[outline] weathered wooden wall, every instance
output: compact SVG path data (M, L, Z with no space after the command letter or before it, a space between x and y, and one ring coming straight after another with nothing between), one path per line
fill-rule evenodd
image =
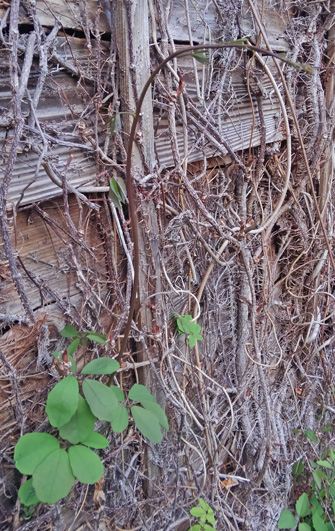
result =
M333 353L332 271L326 237L320 228L321 217L331 239L333 222L334 38L334 8L333 1L237 0L233 2L197 0L37 1L13 1L0 3L0 108L1 184L0 310L2 336L0 340L0 438L5 494L0 500L0 527L30 529L57 526L68 529L79 514L73 528L113 529L141 527L149 531L186 531L191 525L189 510L198 496L203 496L215 507L219 529L274 530L281 510L291 502L291 469L306 449L292 434L292 428L320 430L330 419ZM272 58L264 58L269 72L248 52L237 50L210 51L206 66L189 57L179 57L157 76L147 96L136 138L133 162L133 183L139 219L141 305L135 317L123 361L121 383L126 389L136 380L146 382L166 406L171 428L162 445L149 446L132 425L124 436L108 433L112 448L103 453L105 506L95 510L90 489L85 500L79 490L58 509L39 507L32 522L24 524L13 508L20 479L12 471L13 448L20 431L33 430L43 422L47 387L64 374L64 368L52 365L52 352L59 344L59 330L69 321L84 330L93 329L108 336L107 356L117 357L129 308L133 277L133 247L128 204L118 210L108 197L110 177L125 177L125 163L135 103L151 68L182 44L229 41L246 37L260 46L287 53L293 61L307 62L314 68L312 76L282 63L279 71ZM173 312L196 314L205 338L192 349L175 332ZM321 393L324 407L321 421L314 410ZM85 357L99 356L103 351L89 347ZM185 88L177 94L182 75ZM295 114L304 140L299 139Z

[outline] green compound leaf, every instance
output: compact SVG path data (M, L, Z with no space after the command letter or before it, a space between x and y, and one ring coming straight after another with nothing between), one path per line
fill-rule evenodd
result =
M297 514L301 517L305 517L306 516L310 513L309 502L308 496L307 493L303 493L299 498L297 501L295 506Z
M156 402L156 401L155 397L151 394L145 386L140 384L134 384L130 390L128 396L128 398L134 401L140 402L145 401L149 401Z
M88 438L81 442L83 444L89 447L97 449L103 449L108 447L109 443L107 439L103 436L97 432L93 432L89 434Z
M93 484L100 480L104 472L104 467L98 455L85 446L77 445L69 448L69 455L70 465L75 476L80 482L84 483Z
M60 427L69 422L77 409L78 405L79 388L77 379L73 376L69 376L57 383L50 393L49 393L45 410L49 418L50 424L54 427Z
M90 408L85 400L79 395L78 400L78 406L77 410L69 422L62 426L59 430L60 437L67 440L72 444L76 444L83 441L88 438L90 432L94 432L95 417L92 413Z
M152 401L148 401L142 400L141 404L144 408L154 414L158 421L160 425L168 431L169 429L168 421L164 411L163 410L158 404Z
M124 394L120 388L114 385L110 385L110 388L114 393L118 401L121 402L125 400L125 398Z
M174 315L177 319L177 325L179 333L185 333L188 337L189 346L192 348L196 345L196 340L203 340L201 333L200 335L201 330L201 326L198 324L192 321L192 316L188 314L188 315L183 316L176 314Z
M296 521L291 511L287 510L283 510L281 514L277 526L278 524L278 529L291 529L295 527L296 525Z
M162 441L163 437L159 423L155 415L149 411L138 406L132 406L131 410L136 426L143 436L147 438L151 441L157 443Z
M302 461L298 461L293 465L292 472L293 476L297 477L298 476L304 471L304 465Z
M20 488L18 492L18 495L20 499L22 505L29 506L39 503L40 500L37 497L34 489L32 483L32 478L31 478L25 482Z
M318 442L318 439L315 433L311 430L306 430L304 433L307 439L308 439L313 442Z
M103 420L111 422L114 418L118 403L115 394L110 388L99 382L87 379L83 383L83 392L92 412L99 420Z
M36 469L33 475L32 482L38 499L44 503L48 503L52 504L57 502L68 494L75 480L74 476L71 469L69 461L69 457L65 450L58 449L47 456L41 464Z
M54 437L45 433L28 433L21 437L15 446L14 457L16 468L23 474L29 475L33 474L38 465L51 453L58 449L59 449L59 441Z
M115 414L115 416L111 422L111 426L114 432L118 433L122 433L128 426L129 422L129 417L128 412L126 407L119 405L118 404Z
M103 436L100 434L96 432L92 432L85 441L82 441L82 444L89 447L97 449L103 449L108 447L109 443L107 439Z
M81 374L99 375L110 374L114 373L120 368L120 364L115 360L107 357L104 357L93 360L86 365L81 372Z
M97 343L105 345L106 343L106 337L105 335L93 332L90 332L86 334L86 337L92 341L96 342Z
M78 332L75 327L71 325L66 325L60 333L61 336L65 338L73 338L77 337L78 333Z

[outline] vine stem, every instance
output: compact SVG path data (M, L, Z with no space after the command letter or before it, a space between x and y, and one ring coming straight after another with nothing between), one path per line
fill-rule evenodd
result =
M144 86L139 97L136 107L134 119L129 136L126 165L126 185L128 200L128 205L131 224L132 225L134 277L133 286L128 317L120 347L119 356L122 357L127 343L136 306L136 302L140 305L139 284L139 253L138 222L135 193L132 178L132 154L136 131L137 126L141 116L141 110L144 99L148 90L158 73L166 66L168 62L179 56L190 54L193 52L202 52L205 50L213 49L234 48L251 51L283 61L295 67L299 66L269 50L264 49L249 43L248 39L239 39L241 40L214 44L190 45L173 52L158 64L151 74Z

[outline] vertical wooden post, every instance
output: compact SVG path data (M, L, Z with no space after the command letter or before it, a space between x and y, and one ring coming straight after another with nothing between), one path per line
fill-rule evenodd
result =
M121 111L134 112L139 94L150 75L149 30L149 18L147 0L117 0L116 13L116 25L120 80L120 89ZM147 202L143 201L139 214L141 220L138 231L140 268L139 281L139 293L142 304L138 314L138 324L141 330L151 333L157 321L153 324L152 312L148 307L147 298L149 294L161 292L158 228L156 209L153 201ZM136 145L133 149L132 158L133 176L138 179L152 172L155 164L153 114L151 90L148 90L142 106L142 117L136 136ZM149 446L145 456L147 481L145 486L147 497L154 493L154 484L158 477L159 471L150 458L151 451ZM163 407L163 400L156 381L150 367L144 367L140 373L141 383L147 386L156 397ZM122 119L126 148L127 144L126 138L130 131L133 117L123 113ZM146 354L140 344L136 360L141 361L146 360Z

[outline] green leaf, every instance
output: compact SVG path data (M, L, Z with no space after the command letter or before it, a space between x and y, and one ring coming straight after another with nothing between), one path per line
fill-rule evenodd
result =
M324 460L321 460L317 461L317 463L318 465L328 469L333 470L334 468L328 461Z
M45 410L49 418L50 424L54 427L61 427L69 421L74 414L78 406L79 387L77 379L73 376L69 376L57 383L48 396Z
M109 443L107 439L99 433L95 432L91 432L85 441L82 441L82 444L97 449L103 449L108 447Z
M192 526L189 531L202 531L203 527L198 524L196 524Z
M39 503L40 500L37 497L34 489L32 483L32 478L30 478L21 486L18 492L18 495L22 504L26 506L30 506Z
M122 433L128 426L129 422L129 418L127 408L123 406L118 405L117 407L115 416L111 422L111 426L114 432L118 433Z
M85 446L77 445L69 448L69 455L70 465L75 476L80 482L84 483L93 484L100 480L104 472L104 467L98 455Z
M299 434L301 430L297 429L293 429L293 433L294 435L298 435Z
M123 178L121 177L116 176L115 179L117 183L119 189L124 200L124 202L127 202L127 190L125 182ZM134 117L137 115L133 114L131 115Z
M335 453L331 446L329 446L329 456L332 462L334 462L335 460Z
M163 438L160 426L158 421L155 415L149 411L142 408L138 406L132 406L131 410L136 426L142 434L143 436L147 438L151 441L157 443L161 442Z
M121 402L125 400L125 398L124 394L120 388L114 385L110 385L110 388L114 393L118 401Z
M293 476L297 477L298 476L304 471L304 465L302 460L301 460L297 462L293 465L292 472Z
M206 517L206 510L200 507L194 507L190 510L190 514L195 517L200 518Z
M298 531L312 531L310 526L306 523L299 523Z
M307 439L308 439L313 442L318 442L318 439L315 433L311 430L306 430L304 433Z
M310 512L308 495L304 492L299 498L297 501L295 506L297 514L301 517L303 517L307 516Z
M61 336L67 338L73 338L77 337L78 333L78 332L75 327L71 325L66 325L60 333Z
M110 374L114 373L120 368L120 364L114 359L106 357L103 357L93 360L86 365L81 372L81 374L99 375Z
M122 187L120 187L119 182L117 178L111 178L110 181L110 187L109 196L112 201L117 208L122 209L122 204L126 202L126 196L124 196L122 189Z
M205 55L203 52L192 52L191 54L194 59L204 65L208 65L209 63L209 59Z
M86 337L92 341L96 342L97 343L105 345L106 343L106 337L105 335L92 332L90 332L86 334Z
M75 479L70 466L69 457L65 450L59 449L48 455L40 465L35 470L32 478L33 484L36 494L40 501L52 504L57 502L68 494L73 484Z
M332 508L334 516L335 514L335 501L332 502Z
M211 515L207 514L207 520L210 524L215 525L216 523L216 521L213 515Z
M14 457L16 468L23 474L31 475L42 461L51 453L57 449L59 449L59 441L54 437L45 433L28 433L21 437L15 446Z
M210 508L209 504L202 498L200 497L198 501L200 506L201 506L207 513Z
M60 359L62 355L62 351L56 350L52 353L52 354L54 358L56 358Z
M203 523L203 531L215 531L215 529L210 525L205 523L204 525Z
M128 396L128 398L134 401L141 402L143 401L141 400L147 401L151 401L156 402L156 401L155 397L151 394L145 386L140 384L134 384L130 390Z
M78 406L77 410L69 422L64 425L59 429L59 433L62 438L68 440L71 444L76 444L85 440L86 440L90 433L90 432L94 432L95 417L92 413L86 401L79 394L78 401Z
M160 425L168 431L169 429L168 421L164 411L163 410L158 404L152 401L148 401L142 400L141 403L144 408L154 414L158 421Z
M287 510L283 510L281 514L277 525L279 529L291 529L295 527L296 525L296 521L291 511Z
M100 382L88 379L83 382L83 392L92 412L99 420L103 420L111 422L114 419L116 410L118 403L114 393L111 389Z
M324 472L320 469L318 469L313 472L313 477L315 482L319 489L321 489L322 485L321 479L323 478L325 479L329 479L329 477L323 473Z
M317 512L315 512L312 517L312 519L313 525L316 531L328 531L328 527L326 523L324 521L323 515L321 515Z
M324 514L323 513L323 509L315 495L316 494L313 494L310 500L310 502L313 508L312 513L313 514L316 512L320 515Z
M73 357L71 357L73 356L68 354L68 357L70 361L71 365L71 370L72 374L74 374L76 370L76 363Z
M324 433L328 433L332 431L333 429L333 428L332 424L327 423L324 428L324 430L323 428Z
M66 351L69 357L73 355L77 348L78 348L80 340L79 338L75 338L67 348Z

